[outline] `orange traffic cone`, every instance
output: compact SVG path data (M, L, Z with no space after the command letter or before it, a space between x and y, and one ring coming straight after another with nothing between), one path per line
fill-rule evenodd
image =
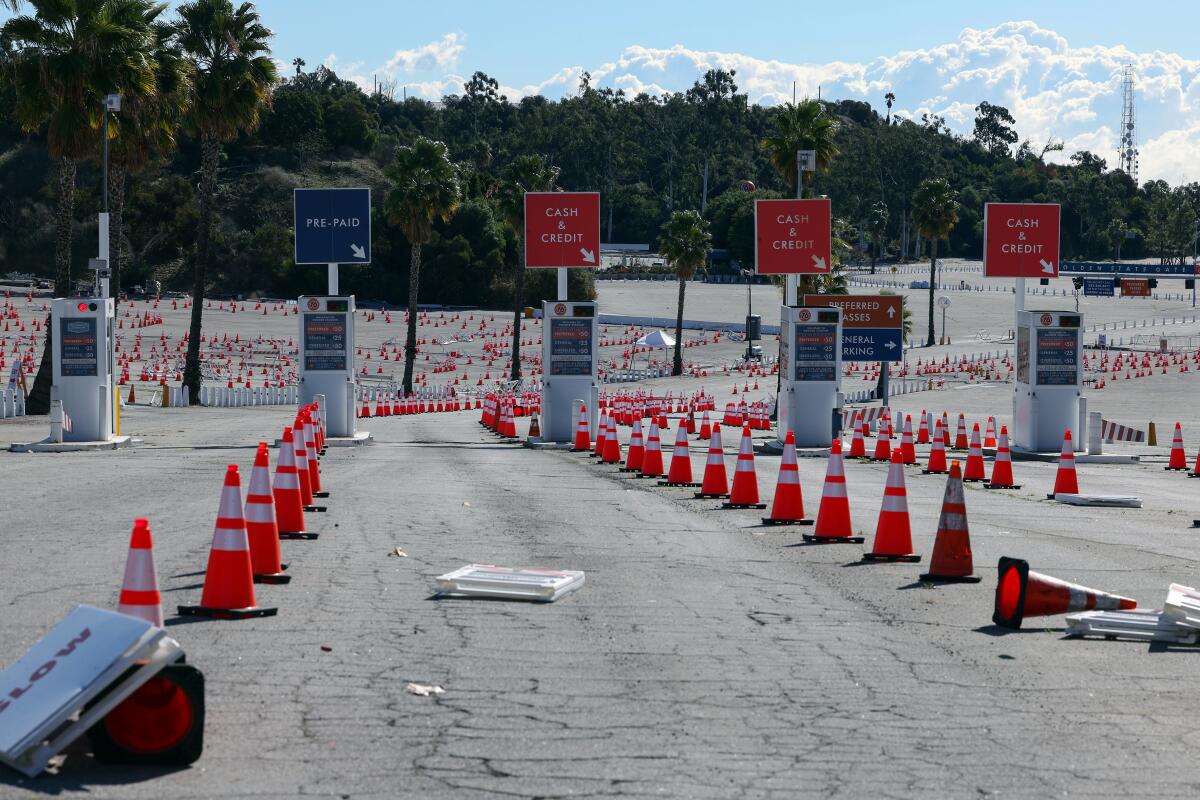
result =
M313 510L313 498L304 431L303 419L298 415L294 422L293 429L293 440L292 445L295 458L296 473L299 480L301 495L305 511Z
M315 434L315 427L309 410L303 414L303 428L310 486L314 498L327 498L329 493L322 490ZM325 507L318 507L312 510L325 511Z
M255 583L285 584L290 582L291 576L282 573L287 567L281 563L279 536L271 487L267 443L259 442L248 488L245 507L245 517L254 579Z
M909 465L916 463L915 445L914 444L911 417L906 415L902 432L900 445L903 463Z
M998 445L990 482L983 485L988 489L1007 488L1019 489L1020 485L1014 483L1010 450L1006 425L1001 427Z
M935 419L935 429L927 466L922 472L926 474L946 474L948 470L945 449L944 430L941 420Z
M994 416L989 416L983 444L984 449L993 449L997 447L996 430L996 422Z
M947 482L932 555L930 572L921 575L919 580L927 582L961 582L978 583L982 578L973 574L973 565L962 477L958 463L954 461L951 465L950 474Z
M572 449L577 452L588 452L591 448L591 442L588 422L589 418L586 405L581 405L580 411L579 420Z
M700 440L710 439L712 434L712 429L713 427L710 420L708 411L706 409L703 413L701 426L697 436Z
M527 437L530 440L536 440L541 438L539 415L535 413L530 416L530 422Z
M272 491L275 502L277 524L280 539L317 539L319 534L306 531L302 494L294 451L294 430L285 426L281 440Z
M889 469L880 514L878 520L873 549L863 555L863 560L918 562L921 556L912 552L911 532L902 460L898 450L893 456Z
M1170 471L1175 470L1183 471L1187 469L1187 465L1182 436L1181 425L1177 422L1175 427L1169 460L1169 462L1165 469Z
M655 478L663 476L663 461L662 456L659 425L657 420L651 420L639 477Z
M878 429L874 453L871 459L873 461L890 461L892 455L890 437L891 432L889 423L885 420L881 420Z
M954 450L968 450L968 443L965 419L964 415L960 413L958 421L957 431L955 437L955 441L953 447Z
M694 494L696 498L723 498L728 496L729 489L719 424L712 427L707 461L700 491Z
M610 417L606 410L602 409L599 414L598 421L598 430L591 457L599 458L603 456L605 442L609 434L610 426Z
M980 431L978 423L975 423L971 435L965 473L961 479L967 482L986 482L986 476L980 439Z
M1026 561L1002 556L998 564L999 581L996 588L993 623L1008 628L1019 629L1025 617L1054 615L1087 610L1126 610L1138 607L1135 600L1089 588L1031 571Z
M929 416L927 410L923 409L920 416L920 423L916 443L922 444L926 444L930 442L930 431L928 422Z
M621 469L622 472L633 473L639 472L644 458L645 451L640 418L633 421L629 444L627 450L626 465Z
M1073 452L1072 432L1068 429L1065 434L1058 465L1053 493L1047 495L1047 499L1054 499L1058 493L1079 494L1079 489Z
M699 483L694 482L687 431L682 423L677 429L677 433L667 477L665 481L660 481L659 486L695 488L700 487Z
M754 459L752 435L748 424L744 424L729 501L722 503L723 508L738 509L754 508L765 509L767 504L759 502L759 490Z
M798 463L794 435L790 430L786 434L770 517L761 518L764 525L811 525L813 521L804 519L804 508L798 470Z
M179 605L179 615L208 617L218 619L241 619L276 615L277 607L258 607L255 599L251 561L245 521L243 517L240 481L237 465L228 465L223 488L200 604L195 606Z
M136 617L159 627L163 627L163 617L154 561L151 530L147 519L137 518L134 523L117 610L121 613Z
M862 420L862 412L859 412L856 417L856 423L853 428L853 436L851 440L850 449L848 454L850 458L866 458L865 443L865 437L867 429L867 423Z
M863 543L864 537L854 536L845 478L844 465L840 440L835 439L832 443L821 500L813 534L804 534L803 539L813 543Z

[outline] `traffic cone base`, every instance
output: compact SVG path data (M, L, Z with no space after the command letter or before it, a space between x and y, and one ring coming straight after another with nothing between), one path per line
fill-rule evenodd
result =
M197 605L193 606L179 605L177 609L180 616L194 616L220 620L240 620L259 617L275 616L278 611L277 607L258 607L235 609L211 608Z
M310 541L319 539L319 533L303 531L299 532L282 532L278 533L281 540L306 540Z
M899 562L916 563L920 562L922 556L918 554L894 554L869 552L863 554L862 559L866 561L893 562Z
M998 581L996 589L993 622L1002 627L1019 629L1025 616L1047 616L1087 610L1128 610L1138 607L1135 600L1097 590L1031 571L1026 561L1002 556L998 563Z
M865 537L859 536L820 536L813 534L804 534L803 539L808 542L816 544L829 544L844 543L861 544L865 542Z
M727 509L765 509L768 505L765 503L734 503L726 501L722 503L722 508Z
M1021 484L996 484L989 482L983 484L983 488L988 489L1021 489ZM1048 499L1052 499L1051 495Z
M919 576L920 582L933 583L977 583L983 579L978 575L955 576L937 575L930 573L926 573Z
M290 583L291 577L283 572L278 573L264 574L253 574L253 582L259 584L269 584L280 585ZM282 570L287 570L288 564L280 564Z
M779 519L768 517L762 517L762 524L769 526L788 526L792 525L809 526L813 525L816 520L808 519ZM805 535L806 540L809 535Z
M699 482L675 482L663 480L658 481L658 486L666 487L687 488L700 488L702 484Z

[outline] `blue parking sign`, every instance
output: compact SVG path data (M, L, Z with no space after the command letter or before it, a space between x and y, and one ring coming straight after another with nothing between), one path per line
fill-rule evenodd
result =
M325 264L338 263L367 264L371 262L370 188L294 189L295 264Z

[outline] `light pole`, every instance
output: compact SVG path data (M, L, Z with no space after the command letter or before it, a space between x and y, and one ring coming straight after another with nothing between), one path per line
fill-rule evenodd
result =
M108 184L108 143L109 113L121 111L121 94L109 94L104 97L102 173L102 187L103 209L99 216L99 250L96 274L97 294L102 297L108 297L111 276L110 259L109 199Z
M942 312L942 319L941 334L942 342L944 343L946 339L945 329L946 325L946 311L951 302L950 298L947 296L942 296L938 298L937 302Z

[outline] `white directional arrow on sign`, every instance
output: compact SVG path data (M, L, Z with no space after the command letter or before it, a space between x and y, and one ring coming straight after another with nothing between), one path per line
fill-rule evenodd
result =
M590 263L595 263L595 257L592 251L587 249L581 248L580 253L583 261Z
M1047 274L1053 275L1055 270L1054 269L1054 264L1043 259L1039 261L1043 272Z
M885 343L884 342L884 347L888 348L889 349L893 349L897 346L895 342L889 341Z
M822 271L826 270L827 266L824 258L814 254L812 256L812 260L815 268Z
M353 257L357 259L365 259L366 257L365 249L361 246L356 244L352 244L350 245L353 255Z
M896 313L894 307L889 307L887 312L889 317L890 318L894 318Z

